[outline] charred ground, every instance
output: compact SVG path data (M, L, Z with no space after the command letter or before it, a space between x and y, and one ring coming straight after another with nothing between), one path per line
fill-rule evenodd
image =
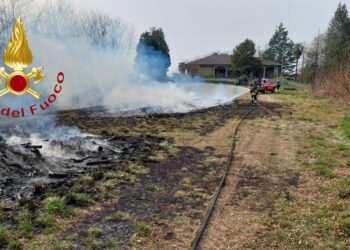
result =
M100 136L98 140L108 141L106 148L93 151L79 152L80 159L69 159L59 163L54 172L46 170L50 161L40 155L40 145L21 145L22 149L16 149L2 141L2 154L3 172L2 204L1 222L10 230L19 227L19 236L13 239L2 239L2 247L20 243L19 239L30 238L24 241L27 247L42 244L41 239L46 239L47 234L57 239L49 243L48 247L106 247L117 242L128 245L136 244L136 240L152 233L166 241L176 239L178 233L187 234L187 239L180 244L188 244L222 175L231 140L225 141L225 151L203 140L211 133L226 124L228 120L237 121L252 107L243 102L185 114L149 114L145 116L112 117L96 115L94 111L83 110L60 112L59 117L59 124L77 127L83 132ZM175 233L174 226L168 223L188 219L188 228ZM98 238L90 234L99 234L100 230L104 232ZM25 233L20 227L27 224ZM113 157L114 150L118 150L117 157ZM68 150L73 150L70 145L64 145ZM37 181L28 180L28 175ZM18 162L18 156L24 159Z

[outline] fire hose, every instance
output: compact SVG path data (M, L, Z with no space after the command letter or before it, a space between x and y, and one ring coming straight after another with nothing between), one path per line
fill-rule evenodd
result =
M192 242L190 250L195 250L197 249L200 242L205 231L209 221L212 215L218 200L220 196L225 185L226 180L232 168L232 164L234 159L234 153L236 146L236 141L238 132L240 127L242 123L256 108L255 106L254 108L250 109L248 113L242 118L241 119L235 129L233 135L233 140L231 146L230 152L225 173L220 182L218 189L210 206L203 221L202 222L200 227L196 234L195 238Z

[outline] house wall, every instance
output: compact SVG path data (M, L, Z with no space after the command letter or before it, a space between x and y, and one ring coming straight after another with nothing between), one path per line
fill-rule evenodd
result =
M205 78L211 78L215 77L215 69L219 67L223 68L227 70L227 77L233 77L233 76L229 70L230 65L210 66L197 65L189 64L181 64L183 65L179 65L179 70L184 73L187 73L193 76L199 76ZM222 78L226 77L224 76L220 77Z
M202 77L213 77L213 67L209 66L200 66L198 69L198 75Z
M270 66L265 66L261 75L263 78L264 76L264 69L265 71L265 77L268 78L272 78L276 77L280 75L280 68L282 68L278 66L274 66L268 67Z

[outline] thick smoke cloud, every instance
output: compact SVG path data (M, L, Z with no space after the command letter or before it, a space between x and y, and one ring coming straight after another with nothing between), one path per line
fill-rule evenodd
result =
M152 59L148 66L141 69L135 66L136 40L132 27L123 24L120 20L116 20L102 14L76 10L70 1L51 1L40 10L40 14L25 18L24 23L29 39L29 44L32 50L34 58L33 67L44 66L45 80L33 87L44 95L52 93L57 74L61 70L65 75L65 80L62 92L55 103L54 109L72 109L102 105L108 107L112 110L117 109L124 110L148 107L152 108L156 111L177 112L185 112L189 110L217 105L232 100L234 96L242 94L245 89L237 89L235 94L231 87L228 93L223 91L223 87L211 87L209 92L199 85L195 88L184 87L183 84L171 82L165 84L152 80L164 70L158 65L164 65L163 59L154 51L147 51L147 57ZM42 100L36 101L30 96L26 95L15 98L8 96L1 98L0 103L2 107L10 104L14 107L43 102ZM11 33L12 28L7 31L7 37L1 37L1 41L6 41ZM179 79L194 80L181 77L176 78Z
M147 76L151 79L154 79L160 81L166 81L167 77L166 73L170 64L170 60L165 54L160 51L155 50L152 46L148 46L142 43L137 46L136 67L136 69L141 73Z

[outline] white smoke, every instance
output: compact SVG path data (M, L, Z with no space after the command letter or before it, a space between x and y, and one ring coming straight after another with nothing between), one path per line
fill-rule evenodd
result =
M231 101L236 97L246 92L246 89L231 86L213 85L209 86L205 84L197 83L191 85L180 83L160 83L149 79L135 70L134 63L134 56L129 54L117 53L112 49L97 50L91 47L87 42L82 39L78 40L67 40L63 42L56 41L38 36L32 34L30 41L35 58L36 65L46 65L45 72L47 75L45 81L37 86L45 91L52 92L53 84L59 71L65 72L65 81L63 85L63 92L59 96L56 105L59 108L72 109L100 105L115 109L135 109L145 107L162 107L164 110L176 112L185 112L192 109L199 108L204 108L225 103Z
M134 38L133 29L124 24L119 20L113 20L108 16L95 13L87 13L74 9L72 4L68 1L51 1L42 10L42 15L36 20L24 24L27 31L30 46L34 58L33 67L44 66L45 79L33 88L43 94L43 99L38 101L28 95L12 98L8 96L0 100L2 107L10 104L14 107L20 107L24 105L40 104L48 95L52 93L58 72L62 71L65 75L62 93L58 95L57 101L51 109L72 109L103 105L113 110L117 109L124 110L150 107L161 112L181 112L223 104L231 101L236 97L246 92L246 89L229 86L198 84L192 85L176 83L161 83L151 80L137 70L134 64L137 39Z

